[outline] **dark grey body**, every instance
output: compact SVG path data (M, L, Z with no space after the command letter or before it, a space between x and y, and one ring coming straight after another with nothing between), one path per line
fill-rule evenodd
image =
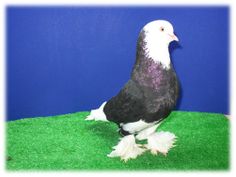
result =
M175 71L171 65L169 69L164 69L160 63L155 63L152 59L145 56L145 52L144 48L145 44L144 41L145 33L141 32L138 39L136 61L132 71L131 78L117 95L109 100L106 104L104 108L104 112L108 120L117 123L120 127L120 123L129 123L138 121L141 119L148 123L161 120L167 117L175 106L178 98L179 86Z

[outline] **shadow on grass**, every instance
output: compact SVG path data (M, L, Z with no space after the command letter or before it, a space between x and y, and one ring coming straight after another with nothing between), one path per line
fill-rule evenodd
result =
M87 131L94 135L98 136L102 139L106 140L107 141L111 141L111 142L115 140L117 141L118 137L119 139L119 134L117 130L118 128L115 124L111 126L111 124L114 124L110 122L109 123L107 122L93 122L89 124L87 124L87 129L88 129Z

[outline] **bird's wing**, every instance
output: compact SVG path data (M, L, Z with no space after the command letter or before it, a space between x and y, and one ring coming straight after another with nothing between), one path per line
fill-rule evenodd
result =
M141 119L141 117L140 117L143 113L144 112L143 93L142 91L137 84L133 80L129 80L118 94L118 95L114 97L110 100L107 103L104 108L104 111L108 119L109 120L118 123L124 123L137 121Z

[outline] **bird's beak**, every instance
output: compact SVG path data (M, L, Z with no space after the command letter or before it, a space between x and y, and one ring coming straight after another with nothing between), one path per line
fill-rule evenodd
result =
M170 38L171 36L172 41L179 41L178 37L173 33L174 34L169 34Z

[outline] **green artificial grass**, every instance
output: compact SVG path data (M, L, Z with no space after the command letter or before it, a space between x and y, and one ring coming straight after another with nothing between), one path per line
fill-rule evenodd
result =
M218 114L176 111L171 114L161 125L157 131L169 131L175 133L178 138L176 143L176 147L170 150L167 156L160 155L154 156L148 151L134 159L129 160L125 163L118 158L110 158L106 155L112 151L112 147L118 143L119 135L117 132L117 127L113 122L89 121L84 121L89 112L81 112L57 116L48 117L30 118L7 122L7 134L6 168L9 170L100 170L229 170L229 121L224 115Z

